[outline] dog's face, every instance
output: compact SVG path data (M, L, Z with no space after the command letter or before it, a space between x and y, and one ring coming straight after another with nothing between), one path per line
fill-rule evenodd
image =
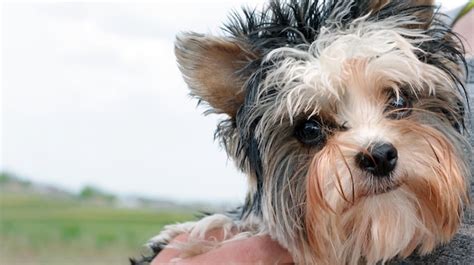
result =
M448 28L434 18L428 1L371 1L327 1L324 8L311 1L293 1L290 5L273 2L264 16L247 10L245 21L235 18L228 28L232 36L222 37L187 34L177 38L176 51L179 64L192 93L210 105L213 111L227 114L229 118L219 125L217 133L230 155L241 169L249 175L250 190L242 216L262 216L267 230L291 251L296 261L316 261L322 263L356 263L363 256L368 263L411 254L418 246L422 254L431 251L437 244L448 241L455 233L459 224L463 205L468 199L466 191L467 160L463 154L463 100L461 91L463 70L459 65L463 59L458 44Z

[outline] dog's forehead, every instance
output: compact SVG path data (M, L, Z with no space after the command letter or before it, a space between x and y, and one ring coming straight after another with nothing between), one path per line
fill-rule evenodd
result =
M261 90L273 89L277 91L275 98L278 102L274 106L274 112L284 115L296 116L303 112L318 113L321 109L339 104L349 97L362 99L388 89L394 89L403 84L407 84L414 89L433 89L436 82L446 76L436 68L420 61L416 55L419 50L409 37L404 36L406 29L394 27L389 28L382 23L379 25L362 25L343 32L328 32L320 35L314 42L307 46L292 48L284 47L276 49L267 54L263 61L273 62L274 67L269 70L261 85ZM410 32L411 35L418 34L419 39L425 38L422 33Z
M388 76L394 80L411 78L413 67L421 67L421 63L413 53L416 48L394 30L383 30L359 35L355 33L337 34L330 36L323 36L314 41L305 51L295 48L282 48L274 50L266 56L265 61L276 60L275 66L268 75L267 81L283 84L288 83L304 83L308 88L312 87L323 92L334 92L334 89L343 89L345 85L353 80L354 75L363 75L368 79L383 75ZM292 86L276 86L282 89L292 89Z

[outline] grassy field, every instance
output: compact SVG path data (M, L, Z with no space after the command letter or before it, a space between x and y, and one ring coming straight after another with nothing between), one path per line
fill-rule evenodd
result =
M140 246L151 236L156 234L165 224L194 219L193 214L188 212L167 210L159 212L147 209L124 209L102 206L96 206L69 198L54 198L38 195L25 195L9 193L0 193L0 264L59 264L63 265L76 264L128 264L128 258L137 256L141 251Z

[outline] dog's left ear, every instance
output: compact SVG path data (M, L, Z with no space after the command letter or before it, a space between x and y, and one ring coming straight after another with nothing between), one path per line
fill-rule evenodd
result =
M434 0L406 0L402 1L398 0L369 0L369 8L372 10L377 11L379 10L391 2L395 2L394 1L403 3L404 4L408 7L423 6L433 6L434 4Z
M234 118L239 108L243 104L245 95L244 90L244 85L248 78L243 69L256 57L252 53L245 48L243 44L233 39L222 37L217 37L192 33L186 33L178 36L175 43L175 52L178 64L186 82L191 90L191 94L208 103L212 108L212 112L225 113Z
M378 11L387 5L393 2L403 5L407 8L425 7L427 8L422 8L414 13L422 23L419 27L425 28L429 27L429 23L430 23L433 15L434 9L432 8L436 2L433 0L368 0L368 5L369 9L373 12L377 12Z

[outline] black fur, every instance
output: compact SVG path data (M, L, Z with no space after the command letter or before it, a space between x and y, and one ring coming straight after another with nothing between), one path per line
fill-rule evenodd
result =
M155 244L150 246L151 253L146 255L143 255L139 258L138 259L132 258L129 259L131 265L149 265L153 260L165 246L167 244Z

